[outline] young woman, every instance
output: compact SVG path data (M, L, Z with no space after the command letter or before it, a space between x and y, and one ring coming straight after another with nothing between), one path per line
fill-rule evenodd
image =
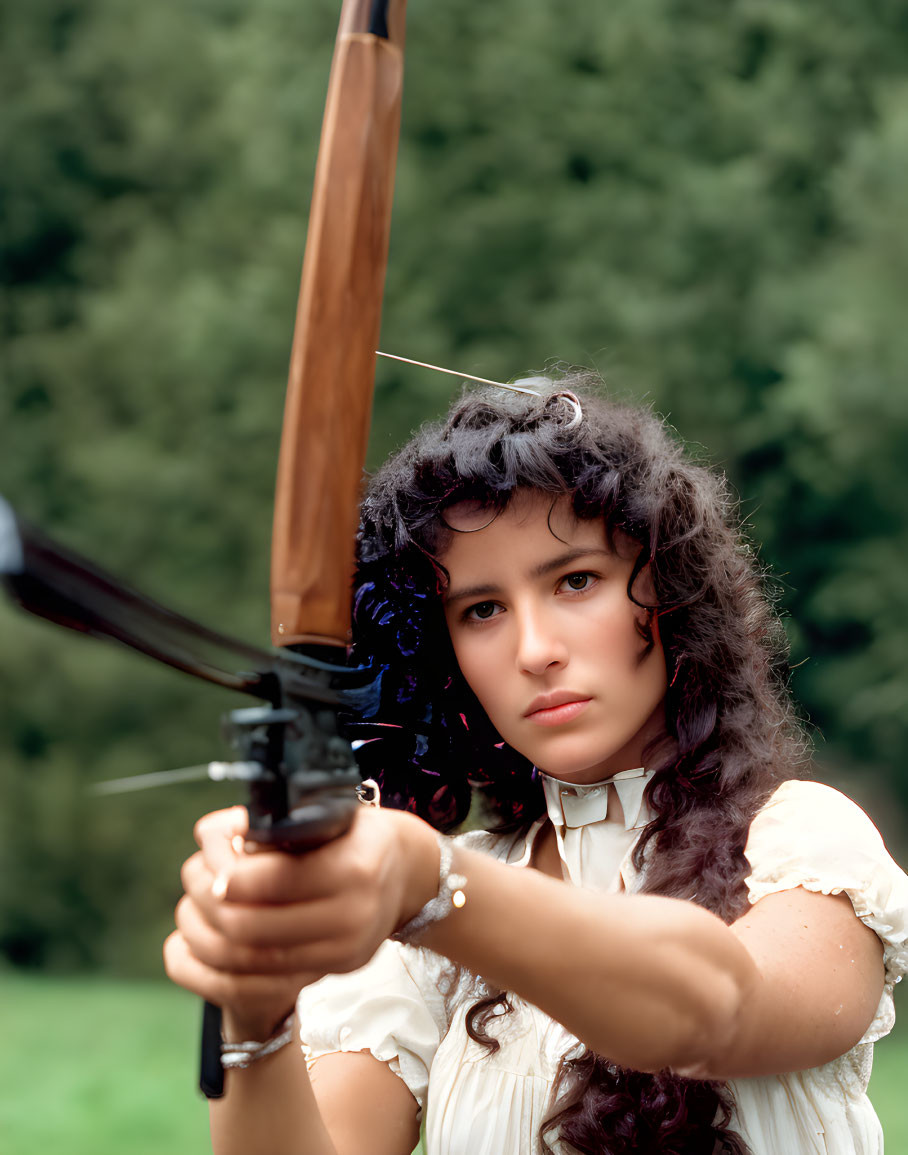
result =
M465 396L442 424L425 429L375 476L364 504L355 605L355 659L382 667L380 708L354 725L365 773L379 781L382 805L363 807L346 837L301 857L243 853L243 810L210 814L196 828L201 849L184 866L185 891L164 956L172 979L224 1007L225 1037L249 1065L228 1071L228 1095L211 1107L215 1152L410 1155L423 1122L426 1155L528 1155L533 1152L820 1155L882 1152L881 1129L866 1096L873 1042L892 1029L892 986L908 967L908 883L862 810L830 788L802 779L806 751L788 700L784 639L721 478L688 460L654 415L600 400L577 380L532 380L535 394L488 391ZM438 839L464 821L470 808L473 833Z

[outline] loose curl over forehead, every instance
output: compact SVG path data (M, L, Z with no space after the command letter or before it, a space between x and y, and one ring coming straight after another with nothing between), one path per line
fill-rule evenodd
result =
M723 476L691 460L663 422L646 409L618 404L599 395L597 379L570 374L532 397L497 390L469 393L456 402L446 420L423 428L371 481L363 506L354 607L354 656L382 671L373 707L352 732L367 741L359 752L364 771L380 780L386 802L416 811L439 828L452 829L465 819L478 786L498 830L522 829L544 812L544 797L533 767L497 735L458 671L446 629L440 595L446 578L440 560L450 533L444 510L467 498L501 510L516 491L529 488L569 499L577 518L603 518L608 534L627 533L641 547L627 593L638 602L636 576L648 564L653 603L647 606L649 629L658 627L670 682L665 704L665 734L647 750L647 799L653 816L634 849L643 891L696 901L730 923L746 905L744 845L752 816L780 781L795 776L805 761L805 745L787 695L787 645ZM557 1125L562 1139L581 1152L743 1153L746 1147L729 1128L731 1102L721 1086L622 1070L589 1053L563 1065L557 1088L562 1095L544 1129ZM471 1036L495 1050L484 1026L501 995L474 1004L466 1020ZM580 398L583 419L561 394L566 390Z

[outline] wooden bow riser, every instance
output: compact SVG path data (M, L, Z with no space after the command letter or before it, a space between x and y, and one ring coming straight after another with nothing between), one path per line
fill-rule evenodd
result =
M348 641L354 545L371 413L373 386L388 249L403 79L403 2L389 5L389 40L346 28L360 26L369 9L361 0L344 5L332 69L314 188L292 351L277 483L272 554L272 639L276 645L313 644L343 646Z

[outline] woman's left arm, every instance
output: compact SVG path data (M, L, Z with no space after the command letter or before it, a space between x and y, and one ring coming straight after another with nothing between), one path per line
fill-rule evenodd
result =
M877 936L856 918L848 899L794 889L762 898L732 927L692 902L647 895L605 895L577 888L533 869L519 869L458 845L454 849L454 871L465 876L465 905L427 928L420 943L538 1006L594 1050L627 1067L654 1071L669 1067L692 1077L735 1078L817 1066L845 1052L859 1040L873 1018L883 987L882 947ZM190 948L207 964L229 974L257 974L280 995L280 975L341 973L363 965L392 929L406 924L437 891L439 855L435 832L418 818L401 812L363 808L350 832L333 843L298 857L274 854L239 855L217 901L195 895L199 918L215 925L225 945L208 958L205 934L191 935ZM220 824L228 843L233 832L228 815Z
M764 897L730 928L754 962L759 980L742 1012L733 1042L725 1054L718 1057L716 1075L723 1077L754 1076L817 1066L846 1052L858 1042L870 1025L878 1007L884 984L883 945L878 936L858 919L848 896L817 893L799 887Z
M596 1051L621 1064L641 1070L674 1069L691 1077L736 1078L807 1068L832 1060L856 1044L873 1019L884 984L881 940L857 919L848 898L794 889L763 898L731 927L694 903L646 895L603 895L575 888L531 870L519 870L458 847L453 867L467 877L465 906L428 930L424 943L540 1007Z

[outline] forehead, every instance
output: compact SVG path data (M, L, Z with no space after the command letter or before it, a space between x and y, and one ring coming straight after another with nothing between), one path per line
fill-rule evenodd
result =
M439 558L450 574L452 568L501 565L536 556L540 558L562 554L567 550L593 550L613 552L613 546L620 548L618 541L612 542L602 519L580 519L574 514L569 496L558 496L530 490L516 491L504 510L472 501L460 502L445 511L444 520L450 530Z

